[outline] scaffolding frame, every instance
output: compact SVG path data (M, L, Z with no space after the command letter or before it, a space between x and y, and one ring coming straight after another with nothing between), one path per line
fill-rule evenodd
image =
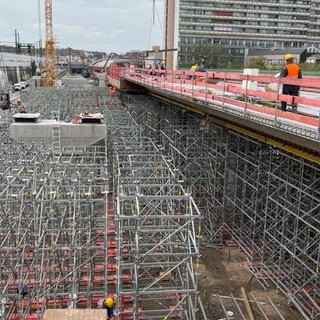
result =
M138 319L142 314L151 319L156 319L165 317L195 320L201 305L198 295L200 220L199 211L191 195L177 180L175 169L170 160L154 142L125 110L120 101L107 96L102 88L78 88L77 84L58 88L40 88L23 97L32 112L39 112L43 118L72 121L74 115L87 110L97 110L108 115L109 136L107 140L86 148L67 146L62 149L58 142L59 134L55 132L52 146L44 145L37 147L15 143L8 138L8 126L4 126L4 132L11 144L5 147L7 156L3 162L1 178L1 253L1 316L7 319L40 319L47 308L99 308L104 296L112 296L116 301L116 319ZM20 285L26 286L28 291L26 297L20 296ZM128 123L125 127L123 121Z
M108 183L106 167L106 149L104 141L83 149L72 147L64 148L58 152L53 146L43 145L37 148L33 145L27 146L11 140L9 133L10 116L1 119L8 124L1 127L1 148L4 152L2 156L0 206L0 252L1 260L0 285L1 319L41 319L46 308L70 308L97 307L107 289L107 268L103 265L107 255L106 247L107 223L106 215L108 201ZM51 110L60 110L59 116L63 119L70 119L85 108L103 108L107 101L101 89L80 89L72 88L40 88L29 96L25 94L24 98L32 110L39 112L45 117L51 118ZM24 297L19 293L22 285L27 288L28 294Z
M305 319L316 319L320 313L319 266L319 222L320 174L319 165L280 150L237 132L222 127L181 108L144 96L125 99L125 105L115 98L111 99L102 88L83 88L77 83L64 88L39 88L29 96L23 92L23 98L33 112L40 112L44 119L52 117L52 110L59 111L59 118L70 122L75 113L97 110L107 115L108 136L106 141L80 150L71 147L56 153L51 146L25 146L11 140L8 130L11 119L8 112L1 120L0 218L0 303L1 317L10 320L24 318L28 320L40 318L46 308L83 308L98 307L104 295L112 295L116 301L116 317L138 318L143 316L155 319L165 316L183 319L200 319L202 307L198 289L199 246L237 245L246 255L247 259L244 264L249 272L248 281L256 280L267 290L272 287L284 293ZM16 291L21 282L28 286L28 296L24 300Z
M204 118L169 103L145 97L141 105L127 103L127 107L131 114L140 116L136 119L139 124L146 124L153 139L163 146L194 197L202 216L202 246L225 244L231 246L237 246L247 255L244 264L249 273L248 283L254 279L267 291L272 287L280 291L288 297L288 302L296 307L305 319L318 319L320 310L319 267L320 248L319 244L320 228L319 224L320 174L319 165L276 148L235 131L227 129L208 121Z
M107 118L109 135L108 140L112 144L108 149L111 153L109 157L112 161L114 199L116 239L118 251L115 258L117 273L117 279L123 279L116 284L116 319L128 318L137 319L141 317L151 319L175 318L184 319L196 319L196 315L199 308L198 295L199 253L200 213L192 197L177 180L177 176L169 158L163 154L163 149L143 133L143 128L136 123L128 112L122 108L109 108Z
M224 163L226 143L226 138L225 129L216 125L204 118L171 105L165 102L159 101L149 97L140 97L140 101L131 107L131 103L127 105L129 111L139 124L145 127L146 132L164 152L169 160L174 171L177 181L183 185L185 189L189 191L196 202L202 216L202 243L209 247L222 245L223 241L222 237L224 232L223 215L224 209L223 186L225 166ZM154 106L153 110L150 106Z

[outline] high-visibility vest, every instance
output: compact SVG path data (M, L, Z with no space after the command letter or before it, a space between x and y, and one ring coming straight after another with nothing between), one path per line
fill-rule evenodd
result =
M197 71L198 67L197 65L193 65L191 68L191 71Z
M292 77L297 78L299 74L300 70L299 66L293 63L288 63L286 67L288 71L288 73L287 77Z

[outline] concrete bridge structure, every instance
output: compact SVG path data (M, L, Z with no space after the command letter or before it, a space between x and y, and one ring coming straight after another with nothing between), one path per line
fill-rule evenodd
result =
M138 68L134 70L126 67L111 66L106 76L106 82L110 85L116 86L120 91L133 92L146 92L177 105L182 106L218 123L225 123L242 132L246 131L250 135L272 145L276 145L320 163L320 125L319 121L320 107L320 77L307 77L297 80L290 80L277 78L273 75L258 75L256 69L247 69L243 72L196 72L181 70L160 70L150 74L149 70ZM299 98L281 94L282 83L301 84L301 90ZM287 101L288 105L288 112L281 111L280 100ZM299 107L297 113L291 112L290 106L293 102L298 103Z

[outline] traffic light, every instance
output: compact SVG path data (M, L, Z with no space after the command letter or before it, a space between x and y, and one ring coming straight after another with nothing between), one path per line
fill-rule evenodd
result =
M28 52L30 55L31 51L31 44L29 44L27 45L28 49Z
M17 45L17 50L20 55L21 52L21 45L19 42Z

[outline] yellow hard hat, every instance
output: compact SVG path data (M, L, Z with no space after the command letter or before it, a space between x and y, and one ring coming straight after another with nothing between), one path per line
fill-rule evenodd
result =
M17 98L17 103L19 103L23 101L19 98L18 100Z
M106 306L106 307L111 308L112 308L114 304L114 300L110 297L106 298L104 302Z
M284 58L285 60L286 61L294 58L295 57L291 54L286 54Z

